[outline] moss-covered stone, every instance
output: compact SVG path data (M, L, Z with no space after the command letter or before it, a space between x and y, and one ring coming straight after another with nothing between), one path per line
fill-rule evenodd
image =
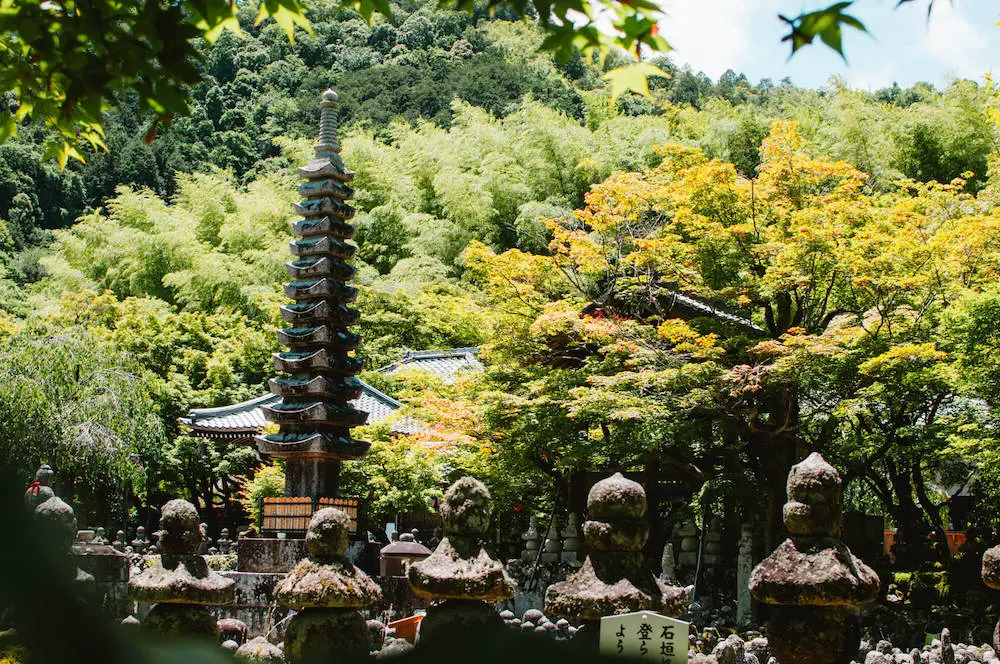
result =
M545 598L545 613L578 621L597 621L603 616L649 610L676 616L685 613L687 606L687 596L683 588L670 585L657 578L645 567L641 551L648 537L648 528L644 520L646 512L646 496L642 486L617 473L593 485L588 495L588 509L591 519L584 524L584 535L591 550L582 567L564 581L548 587Z
M768 634L772 650L782 664L847 664L857 650L859 631L854 606L874 601L878 594L879 580L874 571L853 555L845 544L834 537L840 529L841 505L841 481L835 469L818 454L813 454L790 471L787 487L789 499L785 506L784 519L791 536L753 570L750 579L750 593L761 602L777 605L770 620Z
M297 664L311 662L332 662L356 659L369 653L370 637L365 620L355 609L322 609L310 608L295 614L289 621L284 638L284 654L289 664Z
M153 606L142 622L141 627L162 636L173 637L215 639L217 631L216 620L207 607L201 605L160 603Z
M430 557L412 564L409 570L409 583L415 594L432 599L458 599L488 601L496 601L513 597L516 588L501 564L490 557L483 547L481 539L489 527L489 492L481 482L467 476L454 483L446 492L442 515L445 531L445 536Z

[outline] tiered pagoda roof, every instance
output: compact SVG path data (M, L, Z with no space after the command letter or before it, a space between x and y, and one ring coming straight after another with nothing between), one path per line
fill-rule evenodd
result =
M359 458L366 453L370 444L352 439L350 428L365 424L369 416L351 403L362 395L362 385L355 377L364 364L351 353L357 348L361 337L347 328L358 321L360 313L348 305L357 298L357 289L347 284L356 270L347 261L353 258L357 247L349 242L355 231L350 221L356 210L345 202L355 193L348 184L355 174L344 166L337 137L337 94L328 89L322 96L319 139L313 160L298 172L308 181L297 189L305 199L294 208L303 218L292 226L297 239L289 245L293 260L285 266L292 280L283 289L293 302L281 308L281 314L288 327L279 331L279 341L290 349L274 355L274 368L285 375L271 380L268 387L280 400L258 404L266 420L279 424L279 432L259 435L255 441L262 455L317 462L334 462Z

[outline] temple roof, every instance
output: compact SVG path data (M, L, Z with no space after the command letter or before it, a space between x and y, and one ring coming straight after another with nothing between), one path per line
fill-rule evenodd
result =
M403 370L423 370L439 376L443 381L449 383L454 382L458 375L464 372L480 373L483 369L483 364L478 360L479 347L461 347L445 350L405 351L404 356L401 360L377 370L381 373L393 375Z
M190 436L249 441L262 431L267 422L260 407L277 404L281 397L271 394L266 394L257 398L228 406L190 410L187 417L177 418L180 423L191 430ZM381 373L394 374L405 368L423 370L439 376L446 382L453 382L458 374L468 371L479 372L484 368L478 357L479 349L473 346L435 351L407 351L400 361L379 369ZM366 424L371 425L386 419L404 404L360 380L363 390L360 397L349 402L353 407L368 413ZM392 424L391 431L398 434L410 434L421 430L420 423L405 417Z
M267 422L260 407L278 403L282 398L272 394L267 394L257 398L228 406L191 410L187 417L178 418L181 424L191 428L192 436L249 440L262 431ZM404 404L385 394L361 380L362 392L360 397L349 402L354 407L369 414L366 424L370 425L386 419ZM415 421L404 419L393 424L391 428L394 433L406 434L415 432L420 429Z

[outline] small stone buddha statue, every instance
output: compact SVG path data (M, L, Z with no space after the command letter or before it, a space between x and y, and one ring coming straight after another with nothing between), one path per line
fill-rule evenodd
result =
M37 507L51 498L55 495L51 485L54 475L52 468L47 464L42 464L36 471L33 482L28 487L24 495L25 506L30 510L34 511Z
M161 509L159 547L161 554L161 566L152 565L129 581L129 594L132 600L154 604L142 625L147 629L166 635L215 638L217 633L216 620L207 607L232 603L234 596L234 581L224 577L210 569L204 557L197 553L202 540L197 509L185 500L171 500Z
M648 526L645 520L647 505L645 492L641 485L617 473L593 485L589 493L587 505L590 518L584 525L584 538L591 551L581 567L564 581L548 587L545 598L545 614L585 623L578 637L596 643L601 617L647 610L674 616L682 615L687 607L687 596L683 588L665 583L645 567L642 551L648 537Z
M307 557L299 562L275 588L275 598L280 605L289 607L298 611L288 623L284 640L284 652L289 664L317 661L334 662L343 659L352 659L369 653L370 635L365 619L358 611L381 601L381 589L373 580L351 563L347 556L351 523L348 514L335 508L324 508L316 511L309 523L306 536Z
M431 606L420 625L421 639L431 641L460 629L481 629L485 627L501 627L503 623L492 603L514 597L515 587L500 563L492 559L483 547L483 538L489 527L489 492L482 483L472 477L462 477L445 492L445 501L441 508L444 530L444 536L430 557L410 565L408 577L411 588L420 597L442 601Z
M816 452L792 468L787 483L788 500L783 509L784 522L790 536L767 558L754 569L750 578L750 592L757 600L775 606L769 622L768 641L774 656L783 664L848 664L857 652L860 639L860 629L854 607L874 600L878 594L879 580L875 572L853 554L838 537L842 514L841 480L836 470Z

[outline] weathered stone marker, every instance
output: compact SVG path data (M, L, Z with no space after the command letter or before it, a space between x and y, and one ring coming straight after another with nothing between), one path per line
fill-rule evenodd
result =
M1000 545L988 549L983 555L981 576L984 582L988 587L995 589L1000 589ZM994 631L993 645L996 650L1000 652L1000 621L998 621Z
M197 553L201 542L198 512L192 504L183 500L171 500L161 509L159 546L161 553L161 565L149 567L129 582L129 595L134 600L154 604L141 626L164 635L215 638L217 632L216 620L207 607L232 603L234 595L234 582L210 569L204 557Z
M751 596L749 589L749 580L754 567L753 554L753 527L749 524L744 524L741 529L741 535L739 543L739 551L737 561L737 624L742 627L749 626L753 621Z
M641 611L622 615L602 617L600 623L600 654L650 660L663 664L688 664L688 645L689 623L648 611Z
M873 570L852 554L845 544L838 539L842 512L841 480L836 470L816 452L792 468L787 481L788 502L784 505L784 523L791 536L754 569L750 579L750 591L755 599L776 606L769 622L768 639L772 652L782 664L847 664L858 650L860 631L854 607L875 600L879 587L879 579Z
M275 588L275 598L280 605L290 607L298 611L288 623L284 641L285 656L290 664L315 661L334 662L344 658L352 659L369 652L371 639L366 621L358 611L381 601L381 591L377 584L347 559L350 519L346 513L334 508L324 508L316 512L310 520L306 536L307 558L299 562Z
M72 546L76 538L77 528L77 522L73 508L58 497L52 496L35 507L34 512L35 519L43 533L49 540L57 546L60 552L70 555ZM92 591L95 581L93 576L77 567L74 560L74 565L67 568L67 573L72 573L76 592L85 594Z
M429 608L420 626L421 639L430 641L462 629L479 629L502 626L502 621L492 604L487 603L513 598L515 591L514 585L501 564L490 557L481 544L489 526L489 492L480 481L465 476L448 488L441 511L444 527L444 537L430 557L409 566L409 583L415 593L429 599L446 600Z
M642 486L617 473L593 485L588 495L588 510L591 519L584 524L584 535L591 552L581 567L563 582L552 585L546 590L545 609L546 614L586 622L580 638L596 639L599 621L606 616L621 615L639 611L661 611L668 614L681 615L686 609L687 601L685 589L663 583L644 567L642 551L648 537L648 527L645 520L647 506L645 493Z

